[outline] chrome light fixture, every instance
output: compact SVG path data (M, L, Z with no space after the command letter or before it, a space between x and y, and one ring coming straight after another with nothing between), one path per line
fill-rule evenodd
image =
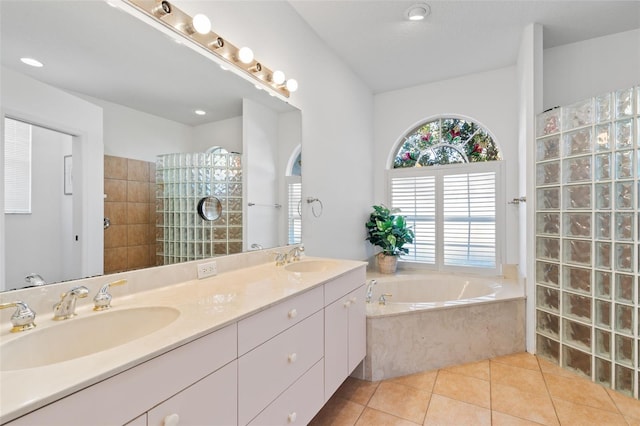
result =
M418 3L413 5L406 9L405 14L405 18L411 21L421 21L431 14L431 9L429 5L425 3Z
M205 14L196 14L193 18L189 15L165 0L120 0L124 4L132 6L136 11L140 12L155 23L160 24L171 31L175 36L179 36L182 40L186 39L203 49L212 54L220 66L232 70L245 78L258 83L271 91L272 95L280 95L288 98L290 94L298 89L298 82L294 79L285 80L285 75L281 70L273 71L255 59L253 51L248 47L236 47L211 29L211 22ZM139 18L147 21L147 18ZM135 15L139 13L130 12Z

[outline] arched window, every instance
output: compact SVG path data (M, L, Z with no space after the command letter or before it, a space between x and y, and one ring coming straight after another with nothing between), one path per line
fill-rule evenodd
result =
M426 265L439 270L454 270L467 269L490 272L499 272L501 266L499 252L501 230L496 225L501 217L500 208L501 160L500 152L489 132L475 122L460 118L442 117L425 122L404 135L396 147L393 164L387 172L389 205L400 210L414 230L415 236L414 243L407 248L411 251L400 260Z
M286 178L287 188L287 227L288 231L287 244L296 244L301 243L302 222L301 213L301 199L302 195L301 172L302 165L301 154L301 147L299 144L290 156L287 168L287 174Z

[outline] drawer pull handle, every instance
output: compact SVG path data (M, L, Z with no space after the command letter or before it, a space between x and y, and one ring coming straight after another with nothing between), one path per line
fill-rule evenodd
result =
M293 353L288 356L288 362L291 363L295 363L297 359L297 354L295 353Z
M288 414L288 422L290 423L294 423L296 421L297 417L297 413L295 412Z
M165 417L163 421L163 425L166 426L178 426L179 422L179 415L175 413L174 413Z
M295 318L297 315L297 310L294 308L295 309L291 309L288 313L288 317L291 319Z
M345 308L349 308L352 303L351 301L346 301L345 303L344 301L344 306Z

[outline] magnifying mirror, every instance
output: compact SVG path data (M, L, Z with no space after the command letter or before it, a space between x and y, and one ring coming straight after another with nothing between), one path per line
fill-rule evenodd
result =
M221 216L222 210L222 206L220 201L217 197L209 196L203 198L198 202L197 211L201 218L207 221L212 221L217 220Z

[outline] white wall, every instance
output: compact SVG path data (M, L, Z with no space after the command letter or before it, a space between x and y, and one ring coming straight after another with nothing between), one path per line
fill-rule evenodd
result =
M0 116L10 116L69 134L73 136L74 174L74 195L81 195L73 198L74 208L74 233L80 238L73 248L79 260L75 261L79 276L85 276L101 274L103 270L102 250L104 237L102 225L103 209L103 142L102 109L77 97L5 68L1 69ZM0 271L5 271L5 252L16 247L5 247L4 238L0 238ZM5 234L4 213L0 217L0 236ZM4 129L0 137L0 152L4 152ZM4 165L0 177L0 186L4 188ZM5 288L4 272L0 276L0 288ZM0 208L4 211L4 199L0 196ZM5 285L11 286L12 282Z
M603 93L629 87L640 83L640 29L634 30L557 47L544 49L544 87L543 110L556 106L567 105Z
M520 226L518 231L520 240L519 253L521 261L518 270L519 283L524 286L526 293L529 297L526 309L526 324L530 325L526 330L526 347L529 352L535 352L535 305L535 259L535 146L535 118L542 110L542 72L543 62L542 43L542 26L538 24L531 24L523 30L517 63L518 85L518 118L519 128L518 141L519 149L518 166L519 195L527 197L527 202L517 206Z
M244 230L243 241L244 250L248 250L252 244L259 244L265 247L273 247L278 245L279 226L284 209L275 207L275 204L281 204L278 188L280 180L285 176L277 170L278 148L278 116L276 112L253 101L244 98L243 103L243 170L244 178L243 193L244 203L243 210L244 214L243 219ZM249 207L249 203L256 204Z
M375 203L386 203L386 190L385 171L389 166L401 138L418 124L429 118L444 115L464 116L475 121L490 131L500 149L505 165L504 171L505 195L507 200L518 196L518 99L516 71L515 66L491 71L409 88L377 94L374 100L374 114L373 177L375 192ZM506 224L503 263L513 264L518 262L518 221L517 210L506 206L497 206L505 209ZM374 253L369 246L369 254Z
M204 152L208 149L214 146L219 146L230 152L242 152L242 116L238 116L223 120L194 127L193 137L191 147L192 152Z
M251 47L259 60L270 68L281 69L289 76L298 80L301 88L291 96L291 103L303 111L302 132L304 162L303 183L303 196L313 196L322 200L325 208L320 218L313 217L307 205L303 202L303 240L308 254L312 255L359 259L366 259L365 222L373 199L372 164L373 116L371 91L317 36L287 2L253 1L231 2L216 2L176 0L173 4L192 15L199 12L208 14L212 21L213 29L235 45Z
M64 195L64 175L63 160L65 155L70 155L72 148L71 136L38 127L32 126L32 157L31 214L5 214L6 231L4 237L6 246L12 248L6 252L6 269L5 276L9 287L16 286L24 284L24 277L33 272L40 274L47 282L56 282L77 277L65 275L64 255L71 245L73 240L72 217L72 195Z

